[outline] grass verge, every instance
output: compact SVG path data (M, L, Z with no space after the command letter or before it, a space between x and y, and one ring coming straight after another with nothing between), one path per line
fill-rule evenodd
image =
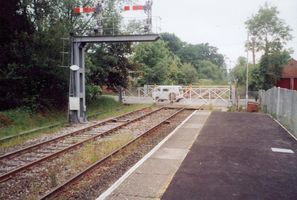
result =
M20 136L0 143L2 148L11 147L20 144L29 139L37 137L44 134L50 134L59 130L64 127L66 122L67 116L67 111L54 111L46 113L37 113L32 115L28 111L19 109L0 112L0 115L10 123L5 125L0 126L0 139L10 136L17 135L25 131L31 130L40 127L46 126L57 123L61 123L62 124L54 128L45 129ZM95 102L91 103L88 107L87 116L93 116L89 118L98 120L107 118L122 114L148 106L149 105L125 105L121 104L113 99L109 97L102 96Z

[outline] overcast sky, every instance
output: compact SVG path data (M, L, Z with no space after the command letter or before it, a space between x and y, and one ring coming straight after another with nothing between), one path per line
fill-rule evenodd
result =
M153 16L159 16L162 18L161 22L162 32L169 32L175 34L184 41L194 44L203 43L207 42L211 45L219 48L219 52L230 58L232 66L239 56L246 56L244 49L244 43L247 38L244 22L258 11L259 7L263 5L267 1L270 5L277 6L280 13L279 17L285 21L293 30L292 34L294 38L287 46L293 48L295 52L292 56L297 60L297 0L222 0L184 0L180 1L176 0L154 0L153 9ZM230 65L230 62L226 64Z

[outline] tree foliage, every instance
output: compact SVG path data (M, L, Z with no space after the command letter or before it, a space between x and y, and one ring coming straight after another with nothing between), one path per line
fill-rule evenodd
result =
M215 82L221 82L225 80L226 74L224 59L223 55L217 53L218 49L207 44L191 45L181 41L178 37L173 34L167 33L162 33L162 41L155 43L141 44L136 47L134 57L134 62L138 64L138 69L143 72L143 78L140 83L143 84L172 84L176 83L181 84L188 84L197 82L199 78L202 79L209 79Z
M133 57L133 60L136 64L139 70L143 71L143 78L140 83L143 84L164 84L168 83L172 81L169 77L176 73L177 67L179 65L178 61L174 55L170 52L166 45L164 41L158 41L153 43L143 43L138 45L135 49L135 53Z
M67 54L62 61L61 51L68 51L69 47L68 41L64 41L64 50L61 38L68 38L70 32L79 35L84 35L94 34L93 30L100 24L104 29L103 34L120 34L122 22L120 10L124 1L114 0L105 1L102 22L95 17L90 19L91 15L77 15L72 12L73 8L79 6L93 6L98 2L94 0L71 0L67 1L51 0L13 0L2 2L0 16L0 45L1 49L0 56L0 110L24 106L28 107L34 110L49 108L63 108L67 105L69 69L60 67L70 65ZM182 41L174 34L164 33L161 41L154 43L143 43L133 46L129 43L115 43L87 45L86 62L87 99L94 99L100 92L99 86L104 85L114 89L120 86L127 87L129 72L138 70L143 74L139 84L185 84L194 83L200 77L215 79L220 79L222 76L215 73L221 73L224 66L224 60L222 55L218 53L218 49L207 44L190 45ZM136 29L140 26L135 24L131 29Z
M42 1L30 0L26 1L18 0L12 1L5 1L1 8L0 19L1 20L0 27L1 48L6 50L1 52L0 60L1 72L1 82L0 93L2 98L0 100L0 109L5 109L26 106L35 110L45 108L58 107L62 107L66 104L68 87L68 71L61 67L61 51L67 51L62 49L61 38L68 36L70 31L85 21L82 17L73 15L72 10L77 3L76 1L69 1L47 0Z
M186 63L182 65L180 69L179 82L181 84L187 85L196 83L198 79L198 73L194 66L190 63Z
M203 44L191 45L193 44L188 44L178 52L178 56L180 57L182 62L187 63L191 62L192 63L195 65L196 62L197 64L197 61L207 60L211 62L217 66L221 68L225 68L224 57L223 55L218 53L218 48L211 46L207 43L201 43Z
M255 75L259 75L259 79L257 81L257 85L259 89L264 89L266 90L276 85L277 80L280 78L282 70L282 66L288 62L290 58L290 56L288 52L284 51L282 52L274 52L273 54L265 55L262 56L260 62L259 70L257 74Z
M181 41L175 34L169 33L162 33L161 35L161 39L165 42L167 46L170 50L172 52L177 55L180 50L186 45L186 43Z
M247 61L245 57L239 57L237 60L235 67L231 70L230 74L232 81L237 83L237 86L241 87L245 87L246 85L246 79L247 65ZM256 89L258 86L258 81L257 83L258 78L257 74L259 70L259 69L258 65L255 66L249 63L248 65L249 71L248 77L249 81L249 86L250 90L258 90Z
M257 51L264 51L264 54L268 54L276 51L277 52L282 50L287 41L293 39L290 33L291 29L288 25L286 25L284 21L278 17L279 12L276 7L270 6L266 3L264 6L259 9L258 13L248 20L246 22L246 27L250 35L255 39L255 43ZM250 41L249 43L250 47L252 45Z
M67 104L68 82L68 78L69 72L67 68L61 68L61 65L67 65L68 56L65 56L65 63L61 63L61 51L68 51L67 40L64 50L62 47L62 42L61 38L67 38L70 32L74 32L74 34L85 34L93 30L99 19L93 18L89 21L90 16L78 15L72 12L73 8L77 6L95 6L96 0L65 1L51 0L35 1L37 0L13 0L11 1L4 1L1 7L0 20L0 47L4 50L0 52L0 109L5 109L26 106L34 110L44 108L63 107ZM124 57L131 52L131 48L129 44L116 45L115 43L109 45L100 47L96 46L89 46L88 48L91 55L86 65L88 69L87 77L88 91L98 91L95 87L95 83L99 83L111 85L126 84L125 81L128 75L128 60ZM105 1L105 8L103 25L108 26L112 23L114 29L112 33L118 33L120 24L119 7L122 4L117 0ZM99 71L103 72L103 81L94 79ZM101 55L105 60L100 60ZM97 54L98 58L94 58Z
M132 52L131 44L127 43L121 43L123 44L115 43L111 43L107 44L102 44L97 47L94 54L91 54L91 66L87 66L90 70L89 77L89 81L96 84L101 86L105 85L115 90L118 86L127 87L128 79L127 80L129 70L132 70L134 67L129 61L125 54L131 54Z
M200 62L196 65L198 66L199 78L204 79L211 79L216 81L220 81L224 80L224 73L225 73L223 69L219 68L218 66L207 60L201 60L203 61L198 61Z
M276 52L267 56L263 55L260 60L259 64L255 65L255 66L249 63L248 65L249 69L248 80L249 78L249 90L253 91L257 91L261 89L268 89L274 86L280 77L282 70L282 66L289 61L290 57L289 53L284 51L285 52ZM245 87L246 83L246 66L247 68L246 58L242 57L239 57L235 66L230 73L230 75L235 83L236 82L239 87Z
M270 6L266 3L263 7L260 8L256 15L254 15L245 23L247 29L253 40L248 42L246 45L249 49L253 44L256 48L256 51L264 53L261 58L258 69L253 71L251 79L254 81L253 89L268 89L274 86L281 75L282 67L285 63L287 63L290 57L289 52L284 48L287 42L292 39L291 28L281 19L280 19L278 15L279 13L276 7Z

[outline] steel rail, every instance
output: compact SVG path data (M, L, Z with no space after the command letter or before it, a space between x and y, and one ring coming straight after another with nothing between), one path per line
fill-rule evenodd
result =
M118 118L119 118L133 114L137 112L140 112L150 107L146 107L144 108L129 112L125 114L120 115L113 118L109 118L103 121L97 123L88 127L83 128L67 134L59 136L49 140L36 144L30 145L32 146L25 147L21 149L14 151L8 153L0 156L0 160L11 156L16 154L21 153L26 151L31 150L43 145L51 143L69 136L71 136L82 133L88 131L93 128L100 126L117 119Z
M119 125L111 129L98 134L79 142L67 147L63 149L46 156L34 161L14 169L0 176L0 182L2 182L11 178L12 178L12 175L24 170L45 160L47 160L57 156L60 154L70 150L84 144L85 143L95 139L101 136L103 136L115 131L127 125L146 117L163 109L165 108L163 107L146 114L139 117L137 117L129 121ZM91 128L86 128L89 129Z
M60 185L50 191L41 197L40 200L43 200L49 198L53 196L75 181L86 174L90 171L95 168L114 155L124 149L144 136L154 130L158 128L163 124L169 122L167 121L174 117L178 114L187 109L183 108L181 108L181 109L174 113L172 115L165 119L161 122L148 130L145 131L139 135L134 139L115 150L103 158L93 164L85 169L83 171L72 177Z

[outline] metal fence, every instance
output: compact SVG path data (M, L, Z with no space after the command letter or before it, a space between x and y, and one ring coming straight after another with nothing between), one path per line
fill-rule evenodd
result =
M266 91L260 91L259 96L260 97L261 109L265 112L270 114L276 119L283 125L289 129L296 137L297 135L297 91L274 87Z

